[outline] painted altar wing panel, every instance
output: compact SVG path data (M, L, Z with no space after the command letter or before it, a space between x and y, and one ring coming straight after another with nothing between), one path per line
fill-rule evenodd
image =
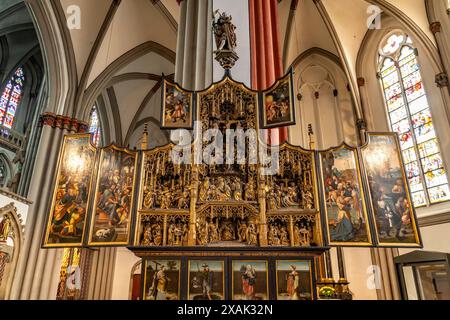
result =
M260 104L261 108L260 112L261 116L261 128L265 129L289 126L295 125L295 99L294 90L293 69L287 75L278 81L269 89L260 93Z
M132 216L134 200L134 192L137 170L138 153L116 147L117 146L110 146L101 150L95 192L95 196L91 221L88 246L125 246L130 244L131 238L131 232Z
M60 155L57 171L57 175L51 208L48 219L47 227L43 244L44 248L67 247L77 247L82 246L84 233L87 219L91 190L93 173L95 167L96 151L95 147L91 145L91 138L90 134L83 134L79 135L71 135L65 136Z
M180 86L165 79L164 79L162 88L161 127L163 129L193 129L195 110L195 93L190 91L184 90Z
M410 191L406 174L403 164L398 139L395 133L385 133L381 134L373 133L368 133L368 143L361 150L365 170L370 194L371 207L372 207L376 237L379 246L392 247L420 247L422 246L415 213L412 205Z
M345 145L320 153L322 184L322 193L324 197L326 218L326 226L328 238L328 243L332 246L373 246L370 228L370 224L366 208L366 204L362 181L360 168L356 150Z

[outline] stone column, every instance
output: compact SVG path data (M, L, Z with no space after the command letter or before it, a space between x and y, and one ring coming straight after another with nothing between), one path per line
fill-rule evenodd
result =
M192 0L184 1L178 0L181 8L180 20L178 30L177 51L175 71L175 82L179 83L183 88L191 90L202 90L210 86L213 80L213 36L212 32L213 14L213 0ZM194 168L191 195L189 237L188 242L190 246L196 245L196 214L195 209L197 197L198 177L197 168ZM172 135L172 140L176 141L178 138Z
M116 254L116 248L100 248L93 251L90 264L91 264L90 273L88 279L88 283L86 295L84 298L90 300L107 300L111 299L112 291L112 278L114 274L114 270Z
M277 0L249 0L250 29L251 45L252 75L252 88L256 90L263 90L268 88L275 83L275 81L283 76L283 71L280 42L278 31L278 4ZM269 130L266 135L266 142L275 145L283 143L288 140L288 131L286 127L273 130Z
M20 179L17 191L17 194L26 197L29 190L30 185L38 147L42 129L39 125L39 114L34 117L32 122L30 123L31 129L27 138L27 142L25 158L22 168ZM38 96L36 105L38 109L42 109L45 103L47 96L47 80L44 78L42 86Z
M447 45L446 41L449 39L445 39L445 35L442 32L442 27L440 21L435 21L430 24L430 29L434 36L438 47L439 55L443 67L443 71L436 75L436 83L439 88L444 89L445 88L450 95L450 89L448 77L448 73L450 69L450 49Z
M212 0L189 0L180 2L181 10L178 32L177 54L176 58L175 77L175 81L185 88L191 90L202 90L209 86L212 82L213 72L213 47L212 30L213 12Z
M21 250L11 294L11 299L39 300L55 299L60 267L60 258L62 249L42 250L41 245L51 204L55 181L56 171L59 154L64 135L85 130L87 125L77 120L51 114L46 114L41 117L43 127L40 141L36 156L35 164L28 196L33 202L29 209L24 237L24 243Z
M28 300L31 299L54 299L55 297L51 295L49 286L50 282L47 276L44 281L44 274L48 275L55 269L55 275L58 276L57 270L60 262L56 257L56 250L41 250L41 243L51 202L51 195L53 190L54 180L59 151L63 135L63 131L46 126L42 130L41 142L36 156L36 160L33 174L32 183L30 187L29 197L33 202L29 209L29 213L25 230L24 240L24 244L21 251L16 274L13 284L11 298Z
M377 295L379 300L401 300L401 295L394 263L394 257L398 255L398 250L389 248L371 248L372 261L375 266L379 268L380 274L375 277L376 279L380 279L379 287L377 289Z

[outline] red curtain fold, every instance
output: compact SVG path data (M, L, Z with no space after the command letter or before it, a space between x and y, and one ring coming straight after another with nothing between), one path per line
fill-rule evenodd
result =
M283 76L283 69L281 55L281 49L278 30L278 7L277 0L249 0L250 31L251 45L252 75L252 88L256 90L265 90L274 84L276 80ZM266 133L266 142L273 145L281 144L287 141L288 137L288 132L287 128L273 129Z

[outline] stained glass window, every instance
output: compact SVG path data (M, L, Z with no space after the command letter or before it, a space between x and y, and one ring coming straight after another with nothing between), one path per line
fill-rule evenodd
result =
M410 38L402 32L396 32L387 37L380 47L380 62L379 75L381 80L387 107L391 129L399 135L404 162L415 207L424 206L444 201L450 200L450 192L447 175L442 158L430 108L421 74L420 67L418 63L416 51Z
M94 106L91 111L90 118L90 124L89 131L92 135L92 142L95 146L99 146L100 142L101 134L101 130L99 117L97 108L98 107Z
M23 68L19 67L16 71L7 84L0 98L0 117L2 125L8 128L12 128L15 116L22 97L25 78Z

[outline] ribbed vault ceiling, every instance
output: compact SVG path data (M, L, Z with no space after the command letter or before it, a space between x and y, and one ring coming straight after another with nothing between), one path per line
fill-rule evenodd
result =
M83 74L87 72L85 76L86 88L95 81L97 77L110 68L114 61L146 42L152 41L162 46L169 52L175 52L177 39L177 26L179 21L180 9L175 0L122 0L118 9L111 13L113 0L51 0L59 3L61 11L68 17L68 7L72 5L80 6L82 14L82 28L78 30L69 30L76 64L78 78L81 82ZM356 80L355 68L357 56L367 31L368 7L375 2L384 10L384 14L403 14L411 19L432 42L432 35L429 30L424 0L282 0L279 5L280 32L285 63L286 68L300 55L313 49L318 48L338 57L346 64L352 77L349 82ZM159 80L152 76L174 73L174 60L160 53L148 52L140 55L136 61L129 61L111 74L117 81L108 87L113 89L119 106L123 138L131 136L139 121L148 117L159 118L158 106L160 95L155 88ZM11 5L19 1L2 1L2 6ZM105 21L110 20L105 29Z

